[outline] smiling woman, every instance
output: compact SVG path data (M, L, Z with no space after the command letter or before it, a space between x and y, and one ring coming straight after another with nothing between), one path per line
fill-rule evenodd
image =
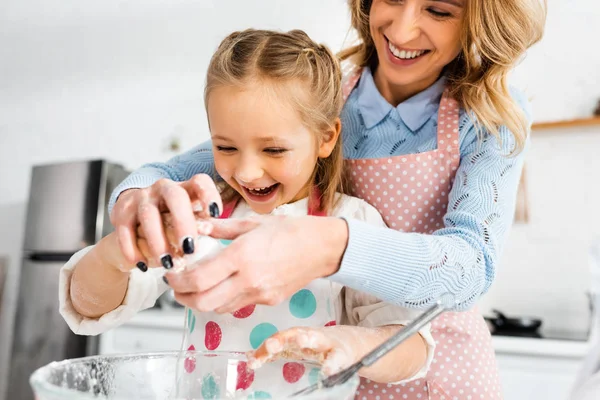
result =
M374 1L370 13L370 32L378 57L378 65L375 80L382 94L392 105L396 105L433 84L444 68L457 57L461 49L459 40L464 12L462 1ZM403 66L400 70L395 66Z
M340 57L344 59L350 58L359 66L376 67L374 79L381 94L391 105L397 105L433 84L444 70L447 77L447 84L451 94L464 108L470 110L476 117L476 126L499 138L499 126L505 126L513 133L517 150L523 148L531 124L521 107L515 103L507 88L507 76L528 48L541 39L545 20L545 0L511 1L447 0L350 0L353 25L361 37L361 44L341 52Z

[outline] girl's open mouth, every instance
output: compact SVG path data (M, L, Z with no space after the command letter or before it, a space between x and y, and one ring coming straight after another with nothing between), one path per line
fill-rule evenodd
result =
M275 184L267 187L263 187L251 188L243 186L242 187L244 191L250 200L258 202L266 202L272 199L276 193L278 188L279 188L280 183Z

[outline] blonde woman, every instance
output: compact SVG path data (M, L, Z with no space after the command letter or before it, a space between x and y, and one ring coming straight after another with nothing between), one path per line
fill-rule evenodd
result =
M443 315L431 326L437 350L426 378L392 388L365 379L360 386L361 398L434 399L496 399L502 397L489 332L475 305L492 284L507 232L512 223L517 189L532 117L524 94L508 88L507 76L529 47L541 38L545 21L545 5L539 0L350 0L352 23L362 42L340 55L349 65L344 85L346 101L341 114L344 157L348 172L348 191L377 207L389 228L376 227L347 218L292 217L218 221L210 220L196 227L191 204L202 207L206 216L216 216L223 209L218 190L209 178L214 175L212 144L206 143L165 163L148 164L128 177L112 195L112 220L117 230L121 251L128 262L144 270L147 261L136 246L137 232L144 232L153 256L169 269L173 262L158 213L171 211L182 252L194 253L190 238L199 233L236 240L219 255L182 274L165 274L179 301L198 310L230 312L251 304L277 304L321 276L404 307L424 308L447 291L455 296L456 310Z

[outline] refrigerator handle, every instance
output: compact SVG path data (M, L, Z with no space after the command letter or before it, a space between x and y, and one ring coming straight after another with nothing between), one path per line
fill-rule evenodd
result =
M111 195L106 193L107 187L108 170L108 166L106 162L103 162L101 167L100 174L100 179L98 195L98 205L96 217L96 223L95 242L93 243L98 243L103 236L104 229L105 213L107 213L106 206L106 199L107 195Z

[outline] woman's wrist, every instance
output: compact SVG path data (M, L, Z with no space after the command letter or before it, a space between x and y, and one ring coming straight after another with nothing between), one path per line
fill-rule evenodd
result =
M347 246L349 237L348 226L345 220L341 218L330 217L326 218L318 217L314 219L318 226L314 227L312 232L318 232L319 244L324 250L324 259L323 268L321 276L326 277L330 276L338 272Z

